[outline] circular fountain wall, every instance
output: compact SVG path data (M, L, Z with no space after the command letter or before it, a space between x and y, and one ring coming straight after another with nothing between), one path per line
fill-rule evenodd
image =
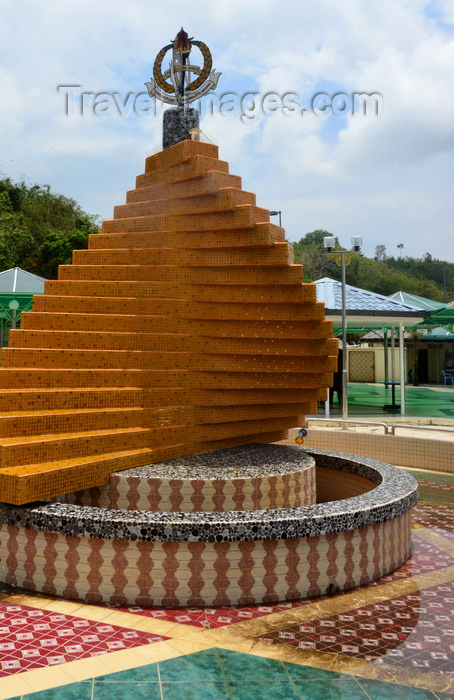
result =
M411 554L410 510L417 502L417 483L408 473L379 461L318 450L305 450L291 446L254 444L202 454L113 474L107 487L66 496L62 502L0 507L0 566L4 583L88 602L172 607L275 603L344 590L378 579L403 564Z

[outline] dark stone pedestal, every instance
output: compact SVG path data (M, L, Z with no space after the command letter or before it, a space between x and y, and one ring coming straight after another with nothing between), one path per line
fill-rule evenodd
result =
M177 107L166 110L163 115L163 150L180 142L192 138L188 131L193 128L199 128L199 112L193 108L189 108L185 111L182 107Z

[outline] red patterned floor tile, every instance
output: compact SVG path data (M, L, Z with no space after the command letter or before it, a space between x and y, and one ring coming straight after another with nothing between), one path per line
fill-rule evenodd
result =
M11 674L97 655L152 643L166 639L167 638L100 622L94 622L71 616L49 612L20 605L13 605L0 601L0 677Z
M193 608L189 609L171 608L167 609L159 608L143 608L136 606L128 606L122 607L108 606L120 611L161 619L168 621L191 625L197 627L212 629L256 618L302 605L310 604L314 599L264 606L241 606L225 608Z
M328 653L337 653L367 660L435 670L440 673L454 675L454 581L399 597L351 611L268 633L259 637L279 644Z
M447 483L435 482L429 480L419 479L418 477L417 481L419 486L431 488L435 489L438 491L454 492L454 484Z
M454 508L447 506L443 506L423 504L418 504L413 511L412 516L413 520L422 526L427 527L436 532L454 541Z

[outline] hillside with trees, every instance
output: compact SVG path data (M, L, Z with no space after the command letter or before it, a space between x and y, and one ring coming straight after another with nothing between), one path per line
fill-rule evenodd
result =
M384 245L377 245L374 259L363 256L354 256L346 270L346 278L348 284L387 296L396 292L401 291L443 302L446 293L446 302L454 301L454 264L434 258L428 253L422 258L388 256ZM323 244L323 236L333 236L329 231L317 230L308 233L297 242L293 243L295 254L295 262L303 264L303 280L309 282L325 276L341 281L341 269L332 258L327 256ZM334 244L341 249L337 237Z
M76 201L59 194L52 193L49 186L28 185L24 182L15 183L9 178L2 178L0 182L0 272L15 266L48 279L56 279L59 264L70 264L72 250L86 248L89 234L98 232L97 217L86 214Z

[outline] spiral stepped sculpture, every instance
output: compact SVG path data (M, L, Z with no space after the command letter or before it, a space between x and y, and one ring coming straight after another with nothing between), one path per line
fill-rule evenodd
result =
M9 347L3 353L0 383L0 501L18 505L107 484L111 473L211 450L253 442L270 443L285 439L288 428L303 424L305 414L315 412L317 401L324 400L337 366L337 344L321 303L315 301L315 285L301 283L302 266L292 264L292 248L284 240L284 229L269 222L269 211L256 206L254 195L241 189L241 178L228 173L228 163L219 160L216 146L195 141L184 141L146 159L145 173L137 178L137 188L127 193L127 204L115 207L113 220L104 221L101 232L90 237L88 250L73 251L73 264L60 267L58 281L47 281L44 295L34 297L33 312L23 314L21 328L11 332Z

